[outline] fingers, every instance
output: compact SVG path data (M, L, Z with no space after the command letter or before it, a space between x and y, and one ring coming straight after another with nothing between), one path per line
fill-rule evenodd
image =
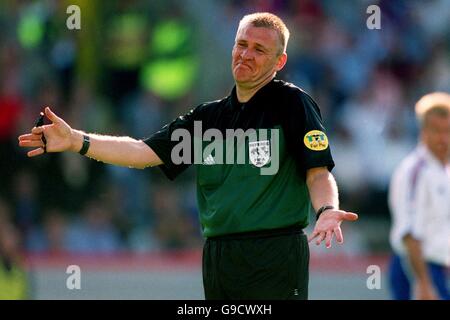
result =
M320 233L314 230L312 234L308 237L308 242L310 242L315 238L318 236L319 236Z
M46 152L44 152L45 145L42 139L43 135L42 136L43 128L39 127L40 128L33 128L32 132L36 132L34 133L28 134L24 134L18 137L20 147L29 147L38 148L27 153L28 156L31 157L39 155ZM39 134L34 134L36 133L41 133Z
M44 149L42 148L38 148L28 152L27 155L29 157L34 157L39 155L44 154Z
M52 111L51 110L49 107L46 107L45 110L45 114L49 120L53 122L54 123L55 123L59 122L60 118Z
M336 241L340 244L344 243L343 242L343 235L341 230L340 227L336 227L338 228L333 229L333 231L329 230L325 232L325 231L322 232L314 231L308 239L308 242L310 242L316 238L317 238L316 243L316 245L320 245L325 239L325 244L327 248L330 248L332 243L333 233L336 239Z
M44 145L42 138L43 128L41 127L36 128L36 127L32 129L32 133L30 134L25 134L18 137L19 142L19 146L24 147L43 147Z
M34 140L33 141L41 140L42 135L40 133L39 135L33 134L24 134L18 137L19 142L22 141Z
M326 248L331 248L333 235L334 234L338 243L343 243L343 237L340 228L337 228L332 231L331 230L324 232L319 233L315 236L319 236L318 237L316 241L316 245L320 245L325 239L325 244Z
M31 130L32 134L37 135L41 136L40 135L44 132L44 127L42 126L40 127L35 127Z
M333 235L332 231L327 231L326 234L325 238L325 242L326 248L330 248L331 247L332 235Z
M325 239L326 235L326 233L325 232L321 232L319 236L316 241L316 245L320 245L323 240Z
M342 244L344 242L343 237L342 231L341 231L340 227L338 227L333 230L334 232L335 238L336 236L336 241L340 244Z
M38 140L27 140L19 141L19 146L24 147L44 147L44 144L42 140L40 139Z
M358 219L358 215L354 213L350 212L344 212L343 216L343 220L352 221L354 221Z

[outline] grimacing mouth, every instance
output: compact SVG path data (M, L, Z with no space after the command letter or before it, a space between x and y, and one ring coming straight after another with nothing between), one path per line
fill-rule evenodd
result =
M245 66L251 70L253 70L253 68L247 64L242 61L237 61L236 63L235 61L234 68L235 68L239 66L240 65L241 65Z

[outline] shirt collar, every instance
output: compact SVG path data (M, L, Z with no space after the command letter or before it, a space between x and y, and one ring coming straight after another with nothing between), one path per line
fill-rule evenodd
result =
M448 167L450 164L447 160L447 163L444 167L443 165L433 154L423 142L420 142L417 147L417 151L429 162L435 165L441 167L439 168Z
M231 106L234 110L235 107L241 107L245 106L256 105L262 102L267 100L266 98L269 93L271 92L271 88L273 87L275 82L275 78L274 77L271 81L261 88L252 96L250 100L244 103L239 102L237 96L236 90L236 86L234 86L232 90L230 96L231 100Z

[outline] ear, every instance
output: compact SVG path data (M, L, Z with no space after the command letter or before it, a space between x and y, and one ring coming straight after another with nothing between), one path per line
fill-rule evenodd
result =
M278 58L278 60L275 67L277 72L281 70L285 65L287 61L287 55L286 53L282 53Z

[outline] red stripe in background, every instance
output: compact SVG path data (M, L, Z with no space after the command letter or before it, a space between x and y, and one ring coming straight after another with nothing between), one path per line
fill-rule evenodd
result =
M191 271L201 270L202 250L184 250L186 251L164 252L138 254L126 252L111 254L24 254L27 268L35 269L50 268L64 269L71 265L78 265L86 270L99 271L105 270L114 271ZM368 266L373 265L379 266L382 270L386 270L389 258L387 254L379 255L351 255L311 254L310 267L310 272L349 273L355 273L366 272Z

